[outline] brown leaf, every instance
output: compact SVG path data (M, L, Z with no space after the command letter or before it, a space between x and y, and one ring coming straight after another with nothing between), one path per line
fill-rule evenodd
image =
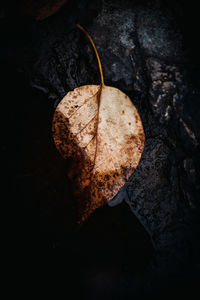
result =
M144 148L145 136L141 120L137 110L128 96L118 89L113 87L107 86L102 83L102 85L87 85L77 88L66 95L59 104L56 109L53 120L53 134L56 147L64 158L71 158L73 163L68 175L72 180L80 209L80 217L79 222L82 223L94 210L108 202L115 196L135 170L140 160Z
M43 20L52 15L56 13L67 1L68 0L36 0L38 1L32 0L19 0L18 7L21 12L22 13L30 16L36 20L39 21Z

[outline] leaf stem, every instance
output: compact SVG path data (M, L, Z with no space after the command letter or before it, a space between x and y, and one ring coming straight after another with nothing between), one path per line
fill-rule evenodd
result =
M84 32L90 41L94 49L97 59L100 73L101 79L101 85L104 86L104 80L102 67L98 52L94 43L90 35L89 34L81 25L77 24L76 27L80 29L80 30Z

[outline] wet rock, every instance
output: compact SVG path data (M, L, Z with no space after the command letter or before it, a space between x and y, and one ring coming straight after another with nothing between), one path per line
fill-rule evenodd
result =
M138 32L137 30L139 42L144 51L146 55L159 57L163 59L179 60L181 57L181 42L182 42L180 34L177 29L174 21L169 12L169 10L167 15L165 9L164 11L158 3L157 5L146 7L139 8L137 12Z

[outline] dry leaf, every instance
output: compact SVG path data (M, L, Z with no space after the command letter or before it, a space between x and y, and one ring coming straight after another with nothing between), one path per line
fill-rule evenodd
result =
M17 5L20 12L26 15L30 16L36 20L39 21L43 20L50 16L51 16L57 12L67 1L68 0L36 0L38 1L32 0L19 0Z
M72 158L72 166L67 175L72 179L80 209L80 215L79 222L81 223L97 208L110 201L115 196L135 170L140 160L144 148L145 136L141 120L137 110L128 96L118 89L104 85L102 69L100 65L100 69L102 85L87 85L77 88L66 95L59 104L56 109L53 120L53 134L55 143L57 148L64 158Z

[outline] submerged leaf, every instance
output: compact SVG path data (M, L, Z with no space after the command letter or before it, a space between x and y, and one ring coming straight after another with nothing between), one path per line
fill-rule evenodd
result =
M68 173L68 175L72 180L76 196L79 203L80 215L79 222L82 223L94 210L113 199L118 192L135 170L140 160L144 148L145 136L141 120L137 110L128 96L116 88L104 85L102 70L100 65L100 69L102 81L102 85L87 85L77 88L66 95L59 104L56 109L53 120L53 134L55 143L57 148L63 157L72 159L72 165Z

